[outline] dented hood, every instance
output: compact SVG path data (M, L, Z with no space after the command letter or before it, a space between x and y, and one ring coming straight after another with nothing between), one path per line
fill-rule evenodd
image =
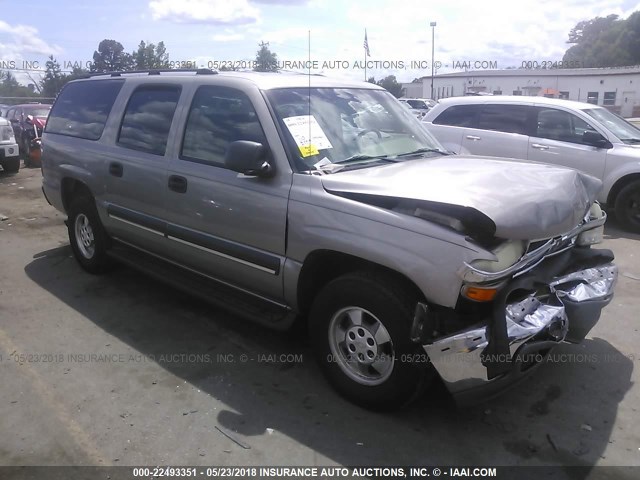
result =
M354 170L323 176L321 181L327 191L356 198L379 199L409 199L417 201L421 209L431 209L452 216L469 215L478 217L477 225L490 223L494 235L499 238L528 240L548 238L568 232L582 221L601 188L600 180L575 170L543 164L482 157L449 156L435 159L423 159L370 168ZM475 222L467 222L467 229Z

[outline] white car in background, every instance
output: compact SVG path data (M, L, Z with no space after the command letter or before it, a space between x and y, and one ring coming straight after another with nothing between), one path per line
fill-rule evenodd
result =
M12 127L8 120L0 116L0 164L5 172L10 173L15 173L19 171L20 164L19 149L15 139Z
M521 159L566 166L583 171L603 181L603 188L598 198L599 202L613 208L620 223L628 230L640 233L640 129L608 110L593 104L539 97L499 96L474 96L443 99L425 115L424 121L426 126L445 148L456 153Z
M400 102L408 106L416 116L418 118L422 120L427 113L436 103L435 101L430 99L408 98L399 98Z

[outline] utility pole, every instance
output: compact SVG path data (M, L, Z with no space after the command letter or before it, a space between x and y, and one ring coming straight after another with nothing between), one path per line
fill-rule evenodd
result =
M434 100L434 59L435 45L434 41L435 37L435 32L436 22L430 22L430 25L432 29L432 54L431 61L432 59L431 65L432 63L431 84L431 93L430 98Z

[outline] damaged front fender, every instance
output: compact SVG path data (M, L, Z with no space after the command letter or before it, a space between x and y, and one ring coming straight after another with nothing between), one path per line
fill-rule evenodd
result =
M496 303L493 317L485 324L424 344L424 349L449 390L461 404L498 393L516 381L535 366L526 358L531 352L546 353L560 342L580 343L598 321L602 309L611 301L619 270L611 261L613 256L609 251L588 250L591 254L566 252L563 259L556 259L538 274L516 280L506 288L504 297ZM526 287L535 290L517 301L507 301L509 294ZM565 270L567 265L572 265L570 271ZM597 265L588 264L594 262L603 262Z

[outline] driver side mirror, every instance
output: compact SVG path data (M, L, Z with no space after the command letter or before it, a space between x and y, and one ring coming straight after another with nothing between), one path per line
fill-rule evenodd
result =
M226 152L224 162L225 167L229 169L243 174L249 176L261 177L265 178L273 175L275 171L267 159L268 149L260 143L249 141L241 140L230 143Z
M608 149L614 147L609 140L608 140L598 132L588 130L583 133L582 140L582 144L589 145L594 147Z

